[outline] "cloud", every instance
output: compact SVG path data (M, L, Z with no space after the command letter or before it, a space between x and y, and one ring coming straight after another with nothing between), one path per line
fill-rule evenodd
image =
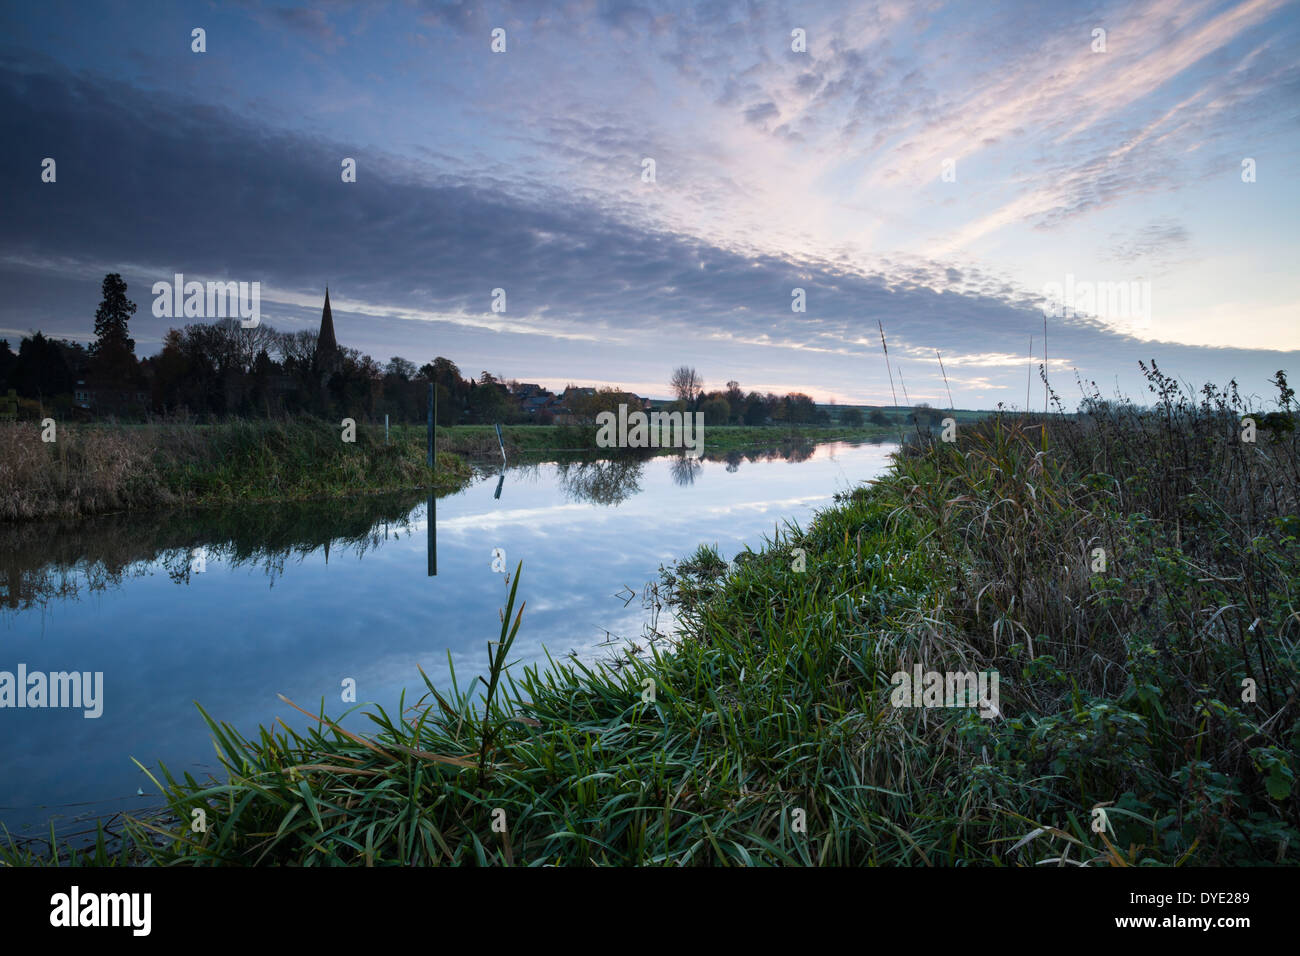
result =
M1116 234L1111 236L1112 246L1105 254L1108 259L1123 262L1136 262L1140 260L1164 266L1189 243L1190 234L1182 224L1170 218L1163 218L1150 222L1130 235Z

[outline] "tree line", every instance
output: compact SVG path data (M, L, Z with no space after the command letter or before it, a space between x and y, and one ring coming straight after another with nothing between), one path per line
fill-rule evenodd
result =
M95 341L89 346L36 332L22 339L16 353L7 340L0 340L0 391L13 390L21 400L48 410L72 411L82 404L123 417L182 414L199 417L262 416L303 413L332 417L337 414L416 421L426 416L428 384L436 385L439 423L510 421L515 404L504 382L486 371L477 379L466 379L452 360L440 356L420 366L398 355L382 364L355 349L342 348L326 375L317 361L317 331L280 332L266 322L247 329L234 319L199 322L168 330L159 354L139 359L128 326L137 306L127 298L127 285L118 274L108 274L102 284L103 299L96 314Z
M35 333L22 339L16 353L7 340L0 340L0 392L12 390L35 410L108 414L127 418L154 415L206 418L278 416L288 414L382 418L386 413L394 422L425 420L428 385L436 386L439 425L539 421L525 412L511 382L484 370L477 379L464 377L453 360L440 356L420 366L398 355L383 364L353 348L340 347L327 371L320 366L316 331L281 332L264 322L246 329L235 319L198 322L167 330L160 353L139 360L128 325L137 307L127 296L127 285L117 273L104 277L101 302L95 316L95 340L88 346ZM666 409L702 413L708 425L821 424L831 421L829 412L801 391L780 395L743 390L734 379L720 389L706 390L699 374L687 365L674 370L668 384L675 398ZM614 387L568 396L562 409L578 423L593 423L598 413L624 404L640 408L640 397ZM838 417L839 424L860 425L865 417L859 408L845 408ZM889 421L878 408L867 417L873 422L886 425Z

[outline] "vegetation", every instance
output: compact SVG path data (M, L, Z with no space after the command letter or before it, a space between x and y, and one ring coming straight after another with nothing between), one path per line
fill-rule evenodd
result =
M304 731L266 729L249 739L205 714L226 768L224 781L158 774L168 802L164 818L132 821L124 842L60 861L225 864L1182 864L1300 863L1300 796L1294 787L1300 738L1297 584L1300 579L1300 469L1292 394L1279 373L1279 411L1254 417L1260 440L1242 441L1243 404L1235 389L1205 388L1198 402L1152 366L1153 411L1103 400L1093 388L1078 417L1001 417L960 429L956 445L925 440L905 447L890 475L842 497L804 530L793 526L734 566L708 547L665 573L664 590L678 608L679 643L600 666L567 661L512 674L507 661L524 615L513 576L482 686L434 688L393 715L372 706L373 734L363 738L319 712ZM973 710L893 707L891 675L918 663L928 670L997 671L1002 717L981 720ZM10 862L38 860L39 848L11 845ZM199 808L210 823L202 833L189 826Z
M435 487L440 494L462 486L469 479L470 469L458 455L440 453L436 477L426 467L426 436L407 432L385 445L382 427L357 426L354 442L344 442L342 428L329 423L307 419L292 421L235 421L211 425L155 424L130 427L65 424L57 427L54 442L42 441L42 429L27 423L0 423L0 520L75 516L114 511L241 502L301 500L374 492Z
M34 423L0 423L0 521L91 515L118 511L245 502L307 500L426 487L427 430L424 426L394 425L385 446L382 425L357 425L356 443L343 443L341 426L307 417L296 421L234 420L218 423L56 424L55 441L42 442L42 428ZM716 427L708 429L705 451L708 456L756 448L795 447L836 440L880 440L896 433L873 426ZM466 459L499 461L500 447L494 427L486 425L439 427L436 489L440 495L462 487L471 474ZM502 433L511 462L531 455L596 451L595 426L506 426Z

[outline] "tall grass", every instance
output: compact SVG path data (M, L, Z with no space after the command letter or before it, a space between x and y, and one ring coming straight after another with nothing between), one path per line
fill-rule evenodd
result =
M0 423L0 521L84 515L115 511L253 501L303 500L369 492L428 487L434 479L427 469L424 433L404 432L385 445L381 427L358 424L354 442L343 442L341 428L331 422L299 420L237 420L211 425L154 424L132 427L59 424L55 442L43 443L39 426L29 423ZM441 491L458 486L468 478L469 469L457 455L440 455L436 482Z
M1240 441L1241 401L1233 391L1206 390L1198 403L1150 368L1159 403L1154 411L1090 396L1079 416L1004 417L961 429L955 446L924 440L906 447L887 476L843 496L805 529L792 525L735 566L708 547L665 572L663 588L677 607L677 646L605 665L566 661L512 671L506 658L521 621L515 573L485 680L427 693L395 714L369 707L372 734L354 734L321 711L304 730L270 728L249 739L205 714L225 767L224 780L203 781L159 771L171 820L132 823L133 861L159 864L426 865L970 865L1294 864L1300 861L1300 814L1294 782L1300 727L1297 594L1300 568L1296 434L1288 389L1255 445ZM998 670L1001 718L980 719L973 710L893 707L890 675L919 663L927 670ZM201 808L210 825L196 833L188 823ZM9 848L11 861L32 861L32 849Z

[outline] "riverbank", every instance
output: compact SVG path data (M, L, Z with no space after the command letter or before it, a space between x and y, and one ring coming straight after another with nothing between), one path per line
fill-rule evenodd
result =
M1181 400L1153 413L1097 400L1080 419L999 419L960 429L957 443L909 446L884 478L842 496L804 529L792 528L735 566L707 548L666 572L660 593L676 607L681 628L676 645L605 666L568 662L503 675L513 638L528 621L513 578L484 687L433 688L401 716L362 704L375 726L365 738L304 712L297 732L277 728L248 739L204 713L226 766L222 780L206 782L155 772L168 801L165 819L133 822L119 851L92 851L75 861L222 864L433 864L1222 865L1300 863L1300 809L1294 784L1300 717L1295 582L1300 579L1300 447L1288 413L1251 443L1240 440L1240 407L1212 393L1201 406ZM897 694L895 675L922 672L998 673L996 717ZM10 862L33 862L31 844L5 853ZM191 828L196 809L209 821L205 831Z
M382 425L357 424L353 442L343 441L343 428L313 418L282 421L238 420L213 424L58 424L53 442L43 442L39 424L0 422L0 522L85 516L122 511L259 502L318 500L428 488L427 433L423 425L393 425L386 444ZM706 429L705 455L759 448L778 448L838 441L882 440L897 436L899 428L817 426L719 426ZM432 483L438 495L457 491L471 478L470 460L499 462L501 451L494 427L484 425L441 426L437 433L438 467ZM595 427L524 425L502 427L506 452L511 461L561 452L611 452L597 447ZM680 453L679 449L663 449L662 454Z
M354 442L344 442L341 427L307 419L290 421L236 421L203 426L173 424L115 425L64 424L57 426L54 442L42 442L40 426L29 423L0 423L0 521L75 517L102 513L252 502L300 501L431 487L440 495L459 489L470 479L470 468L458 454L440 454L436 476L427 469L425 436L399 435L385 445L382 427L357 425Z

